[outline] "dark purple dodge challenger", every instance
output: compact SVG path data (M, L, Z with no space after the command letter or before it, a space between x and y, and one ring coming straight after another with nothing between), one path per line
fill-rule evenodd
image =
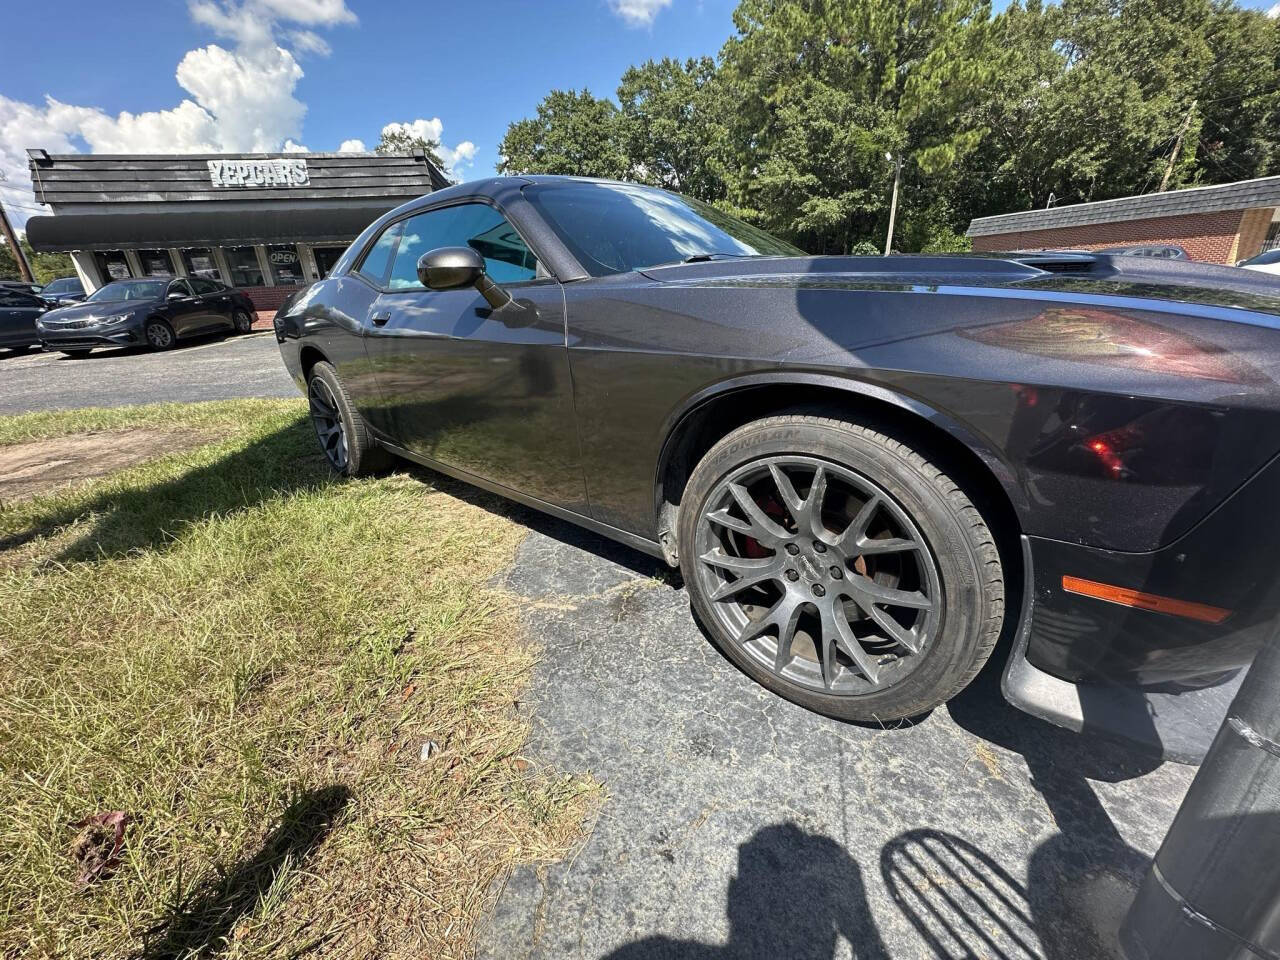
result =
M1188 760L1203 752L1250 657L1280 616L1280 289L1273 278L1230 268L1120 256L1050 253L946 257L813 257L712 207L653 188L573 178L513 177L462 184L405 204L368 227L326 279L300 292L281 308L275 326L286 366L307 395L318 437L335 471L358 476L398 454L648 551L681 568L696 618L739 668L783 697L835 717L887 722L924 713L962 690L1005 637L1004 693L1017 706L1068 727L1110 730Z

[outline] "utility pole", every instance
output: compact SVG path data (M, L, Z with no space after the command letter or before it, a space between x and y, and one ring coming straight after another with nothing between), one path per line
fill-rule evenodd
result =
M29 283L34 283L34 277L30 265L27 261L25 255L18 242L10 223L2 201L0 201L0 229L17 263L24 280ZM8 181L6 175L0 170L0 182Z
M1185 134L1189 127L1193 113L1199 101L1194 98L1186 114L1176 137L1172 153L1163 176L1158 192L1165 192L1178 156L1180 152Z
M889 220L884 252L884 256L889 256L891 251L894 229L900 177L902 162L900 154L896 156L886 152L886 159L893 160L895 166Z

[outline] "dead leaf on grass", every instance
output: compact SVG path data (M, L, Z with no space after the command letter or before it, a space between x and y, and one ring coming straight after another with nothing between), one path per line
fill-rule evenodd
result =
M71 845L70 855L79 867L77 881L82 887L107 878L118 864L123 844L125 828L131 818L125 811L116 810L92 815L73 824L81 830Z

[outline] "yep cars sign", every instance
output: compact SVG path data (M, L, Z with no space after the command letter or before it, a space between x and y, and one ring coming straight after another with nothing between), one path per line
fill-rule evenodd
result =
M212 186L222 188L247 187L290 187L305 186L309 184L309 176L306 159L262 159L258 160L207 160Z

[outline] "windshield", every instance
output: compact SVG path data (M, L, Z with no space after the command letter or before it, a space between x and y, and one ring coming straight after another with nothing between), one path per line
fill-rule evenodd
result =
M523 192L591 276L602 276L714 255L743 256L804 256L804 251L699 201L659 189L628 184L572 181L563 183L539 183Z
M1267 265L1271 265L1280 262L1280 249L1274 249L1262 253L1250 259L1243 261L1239 266Z
M108 283L86 298L86 302L128 301L157 299L163 297L169 280L133 280Z

